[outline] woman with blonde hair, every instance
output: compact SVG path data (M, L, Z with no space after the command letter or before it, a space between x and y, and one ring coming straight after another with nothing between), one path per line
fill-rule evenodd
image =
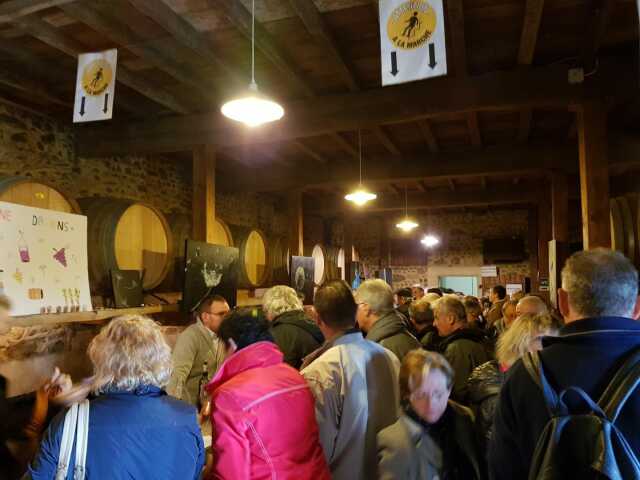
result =
M95 396L89 401L86 461L83 479L155 479L178 480L199 478L204 464L204 446L194 407L167 395L163 389L168 383L171 373L171 352L158 325L147 316L129 315L114 319L93 339L87 351L94 368L94 376L75 391L76 398L82 389L91 390ZM38 455L24 478L47 479L60 478L56 473L58 467L64 430L69 417L63 412L54 419L45 435ZM76 457L72 454L65 479L73 479ZM74 451L78 445L77 437Z
M485 478L483 461L477 445L471 410L449 399L453 387L454 371L443 355L419 349L410 351L403 359L399 376L402 413L396 422L378 433L378 471L380 480L434 480L438 479L461 480L477 480Z
M528 352L542 350L542 336L556 336L559 330L559 326L554 318L549 315L536 315L526 314L517 318L499 337L496 350L496 359L479 366L473 371L468 380L468 402L477 415L477 426L481 439L486 446L493 433L493 418L498 399L499 393L505 380L507 370Z

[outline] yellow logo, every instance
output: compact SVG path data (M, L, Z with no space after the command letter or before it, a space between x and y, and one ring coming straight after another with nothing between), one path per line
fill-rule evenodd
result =
M410 0L397 7L390 15L387 22L387 33L390 40L396 47L406 50L414 49L421 46L430 39L436 27L436 13L432 6L424 0Z
M95 96L102 94L106 89L111 81L113 75L111 67L107 61L100 59L92 62L85 66L82 76L82 86L86 93L90 95Z

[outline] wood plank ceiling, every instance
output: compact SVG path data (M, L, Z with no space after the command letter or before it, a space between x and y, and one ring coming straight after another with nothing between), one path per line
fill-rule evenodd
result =
M333 195L345 189L345 177L353 174L358 152L357 131L361 129L366 169L374 173L382 190L401 198L406 187L415 197L439 190L463 194L471 188L480 193L502 188L517 191L524 183L544 178L534 159L552 145L563 151L575 147L575 119L568 106L590 90L573 95L564 80L568 66L583 66L590 74L616 76L619 62L608 69L610 59L630 65L638 34L634 0L449 0L445 1L449 77L381 90L377 2L369 0L256 0L256 77L261 90L283 101L294 118L253 137L216 114L222 102L246 86L249 79L251 0L0 0L0 98L70 121L77 53L115 47L119 48L118 81L114 120L98 126L76 127L80 154L104 154L115 145L175 153L181 159L190 146L210 137L220 141L221 168L243 177L237 188L259 187L270 176L300 179L312 194ZM534 157L524 169L509 165L508 151L513 159ZM433 175L427 166L458 162L442 174ZM396 98L420 106L400 104L394 113L387 103ZM292 187L291 182L275 182L266 189ZM473 168L474 158L485 162L485 168ZM136 143L127 143L126 132L136 136ZM570 152L567 164L576 160Z

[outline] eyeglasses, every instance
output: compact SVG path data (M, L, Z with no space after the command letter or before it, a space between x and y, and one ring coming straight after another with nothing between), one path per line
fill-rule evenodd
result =
M231 312L228 310L225 311L217 312L206 312L210 315L217 316L224 316Z
M410 395L412 400L417 401L429 399L436 402L440 402L444 400L448 397L448 392L445 392L438 390L426 394L425 392L421 391L414 392Z

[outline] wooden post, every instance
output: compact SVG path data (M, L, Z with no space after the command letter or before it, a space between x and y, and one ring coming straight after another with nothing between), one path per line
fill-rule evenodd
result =
M548 244L552 236L551 199L551 194L549 188L543 188L538 203L538 213L537 217L538 225L538 291L543 291L542 288L548 288L549 270L549 259Z
M353 229L352 220L350 216L346 215L343 218L343 248L345 260L345 279L348 284L351 285L352 279L351 277L353 272L351 270L353 258Z
M611 248L609 201L609 178L607 152L606 107L601 103L587 103L580 106L577 113L577 121L579 141L579 159L580 181L583 233L583 247L586 250L600 247Z
M300 256L304 255L303 224L303 215L302 194L302 190L295 190L288 195L289 238L289 250L291 256Z
M215 232L214 224L215 220L215 180L216 158L215 151L213 147L209 145L205 145L194 148L193 153L193 203L192 201L193 237L195 240L213 243Z
M538 214L538 210L536 206L530 206L528 213L528 237L529 263L531 287L531 292L535 292L538 291L538 219L537 221Z
M549 291L551 304L557 308L557 290L561 285L561 271L567 258L568 250L568 212L569 208L568 193L568 183L566 173L558 171L553 171L551 179L552 233L552 240L548 243L549 261Z

